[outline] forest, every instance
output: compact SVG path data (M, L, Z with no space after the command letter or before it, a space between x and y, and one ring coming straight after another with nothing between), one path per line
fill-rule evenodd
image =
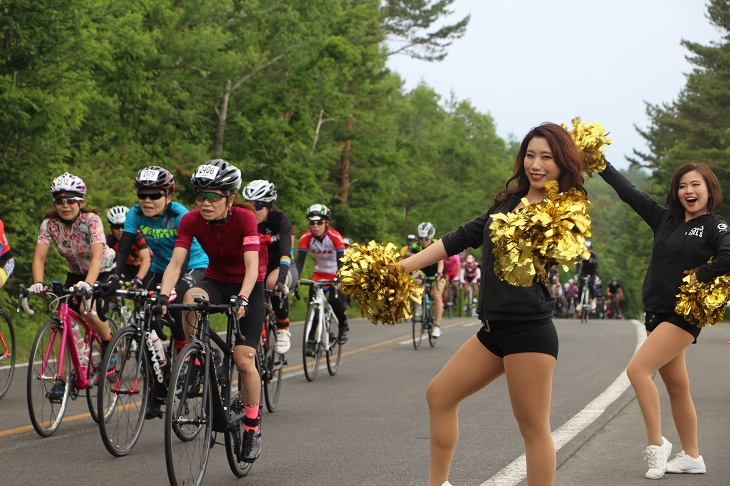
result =
M449 10L454 0L21 0L0 2L0 215L17 262L16 274L0 293L0 308L15 309L18 284L30 284L32 256L40 222L53 205L48 190L52 178L66 171L82 177L88 186L87 204L103 216L111 206L136 203L133 180L138 169L157 164L173 172L178 182L174 198L189 207L194 206L189 178L195 167L208 159L222 158L241 168L245 180L268 179L278 186L277 206L287 211L299 233L306 229L305 209L315 202L327 204L334 213L332 226L354 241L392 241L400 246L421 221L432 221L440 235L483 213L511 175L518 140L499 138L494 119L454 93L446 96L423 84L410 91L403 90L403 80L386 66L389 56L403 55L437 63L469 28L469 17L457 18ZM634 183L663 203L673 170L687 161L708 163L718 175L724 190L730 190L730 7L725 0L708 3L708 19L723 33L722 42L707 46L684 42L694 67L676 100L646 107L650 127L642 133L650 148L649 153L635 153L627 173ZM593 206L593 240L604 282L617 275L627 292L630 315L641 314L641 287L651 249L652 231L597 176L586 183ZM46 276L59 279L65 277L65 264L58 256L47 261ZM730 217L730 207L724 203L718 214ZM22 319L20 327L38 325Z

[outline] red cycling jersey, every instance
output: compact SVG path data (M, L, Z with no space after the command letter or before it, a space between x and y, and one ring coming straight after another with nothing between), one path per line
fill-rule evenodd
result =
M316 262L312 280L332 280L336 277L336 273L338 268L337 259L344 253L345 249L344 239L340 233L328 227L322 238L315 238L310 230L305 232L300 239L299 244L299 251L304 252L311 251L314 257Z

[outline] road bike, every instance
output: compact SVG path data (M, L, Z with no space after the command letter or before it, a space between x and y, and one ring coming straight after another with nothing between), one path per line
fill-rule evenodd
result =
M582 322L588 322L591 311L591 301L589 285L590 285L590 276L581 277L582 281L582 285L579 304L577 308L578 313Z
M119 328L134 324L135 320L134 312L125 303L123 294L116 294L105 301L105 315L111 318L116 323Z
M433 335L433 331L435 324L433 312L433 301L430 294L436 277L414 276L415 279L422 279L424 290L422 294L422 304L414 303L414 311L412 319L413 329L413 344L415 349L418 350L421 344L424 334L427 334L430 346L434 347L437 339ZM439 291L437 282L436 291Z
M622 319L620 311L620 296L618 299L616 295L611 294L609 297L607 307L607 315L612 319ZM619 296L622 294L618 294Z
M271 301L272 290L265 290L266 299L265 304L265 320L262 327L261 338L261 342L258 350L259 356L259 361L263 364L261 371L266 407L269 412L273 413L277 407L282 385L282 371L287 362L284 354L277 353L275 349L276 339L276 320ZM283 297L280 301L280 306L283 305Z
M458 295L455 295L454 288L452 281L447 281L447 296L444 302L444 312L449 315L447 316L452 319L454 308L458 304Z
M210 450L216 443L217 433L225 433L225 447L229 466L236 477L245 477L250 471L253 463L244 461L244 404L241 392L241 384L233 358L233 352L236 336L241 343L246 340L240 333L236 316L238 305L236 296L232 296L227 304L211 304L201 295L194 295L194 304L171 304L167 306L168 310L180 309L199 313L194 339L180 351L171 372L165 415L165 455L168 478L172 486L195 486L201 484L206 470ZM224 339L210 328L210 314L228 312L228 324ZM261 370L258 352L255 356L257 369Z
M476 317L476 309L474 303L474 297L473 288L471 283L467 281L466 285L465 300L466 313L466 317Z
M338 372L342 350L342 345L338 342L339 322L333 310L324 293L327 286L334 293L336 281L300 279L300 284L312 286L313 294L308 307L304 323L303 342L303 364L305 376L308 381L314 381L318 372L322 355L325 354L329 374L333 376Z
M565 317L572 319L576 317L576 297L574 296L569 296L571 297L567 297L567 309L566 307Z
M27 377L27 393L28 409L32 425L37 433L43 437L50 437L60 426L67 407L69 397L74 400L79 396L81 390L85 390L88 408L93 420L98 423L97 402L98 386L102 373L99 364L100 358L96 358L96 350L100 349L101 341L98 335L87 323L83 317L70 308L69 302L77 293L76 287L65 288L60 281L53 281L51 287L44 293L53 299L49 306L53 317L40 328L31 348ZM20 305L27 314L34 315L27 302L29 291L21 284L20 289ZM72 326L75 322L84 332L82 352L77 349ZM93 309L95 295L82 295L85 309ZM117 326L111 319L107 319L111 334L117 333Z
M14 373L16 357L16 345L15 334L11 318L6 311L0 309L0 399L6 394L9 389Z
M160 325L154 319L165 319L156 312L159 307L155 290L115 290L115 297L133 299L138 310L135 321L115 333L100 367L108 370L106 378L99 385L102 389L97 397L97 409L104 411L105 420L99 421L99 428L102 440L109 453L117 457L127 455L132 449L140 436L146 418L161 417L160 407L167 398L169 371L175 348L171 339L166 353L158 351L155 346L154 339L159 339L156 329L160 329Z

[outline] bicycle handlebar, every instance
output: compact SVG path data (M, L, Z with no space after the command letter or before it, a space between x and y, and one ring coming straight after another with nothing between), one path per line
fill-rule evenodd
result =
M19 287L19 306L15 312L20 312L22 306L23 311L30 316L34 316L35 312L29 308L28 301L29 291L22 283Z
M239 327L239 322L237 316L237 312L239 307L237 296L231 296L227 304L210 304L210 302L200 297L195 297L195 303L191 304L169 304L166 306L168 310L185 310L205 313L209 314L218 313L222 313L230 310L230 314L233 321L233 330L236 338L242 342L246 342L246 338L241 334Z
M302 284L317 287L332 286L340 282L337 278L333 280L320 280L300 279L299 283Z

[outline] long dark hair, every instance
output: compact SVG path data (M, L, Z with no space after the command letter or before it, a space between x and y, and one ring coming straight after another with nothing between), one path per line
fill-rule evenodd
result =
M678 191L681 177L687 173L693 171L699 172L703 177L708 189L708 197L707 212L713 211L721 206L723 199L721 186L715 174L706 164L696 163L689 163L681 166L674 174L667 197L667 203L670 214L680 217L685 215L685 209L678 196Z
M499 192L494 200L495 204L503 202L514 194L526 194L530 187L530 182L525 172L524 162L529 142L536 137L541 137L546 139L551 150L554 160L561 171L558 179L560 192L564 192L573 187L587 196L587 192L583 186L584 180L581 170L583 165L580 151L567 130L561 126L550 122L546 122L530 130L523 140L515 160L512 177L507 182L504 190ZM516 181L516 185L509 186Z

